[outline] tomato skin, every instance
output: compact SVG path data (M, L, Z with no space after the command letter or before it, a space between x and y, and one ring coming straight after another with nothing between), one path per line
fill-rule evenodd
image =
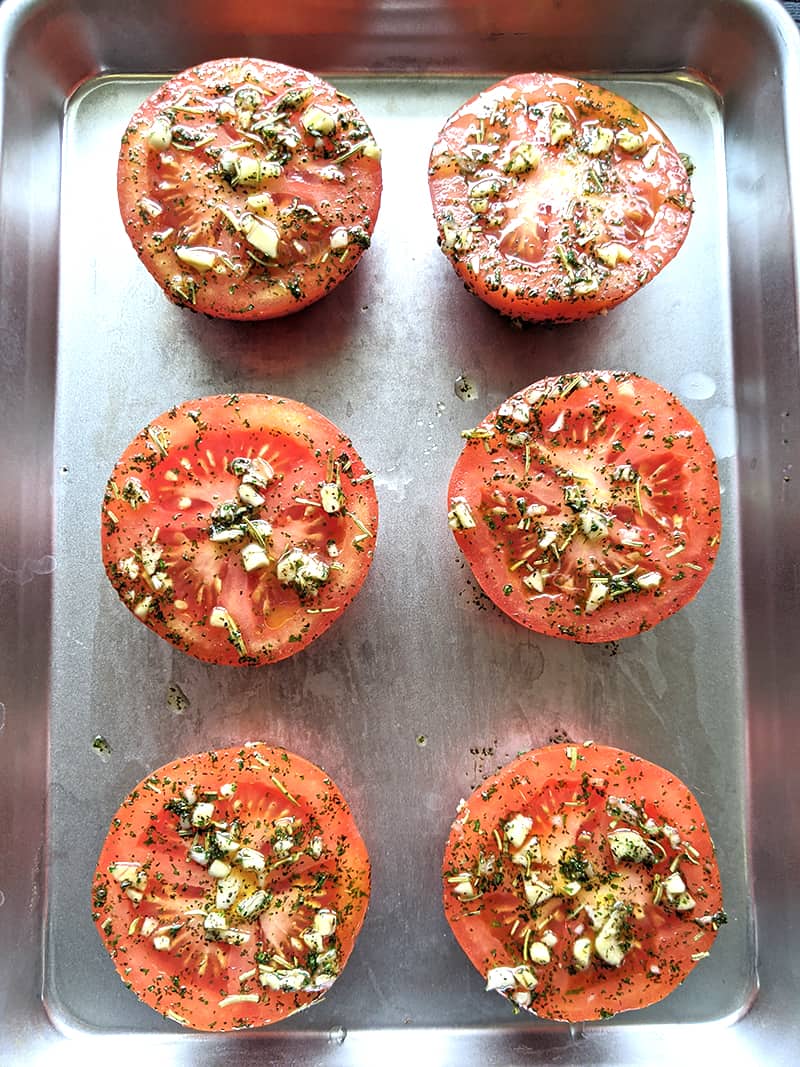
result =
M511 618L536 632L583 642L611 641L643 632L684 606L698 593L715 562L721 531L720 498L714 454L698 422L672 394L649 380L628 372L589 371L543 379L514 395L466 435L469 439L452 472L448 494L454 535L484 592ZM461 501L468 507L474 526L464 529L452 510Z
M517 1002L539 1016L575 1022L602 1018L659 1001L681 983L710 949L719 925L725 924L720 878L712 841L699 806L688 788L667 770L624 751L587 742L583 745L554 745L524 753L482 783L460 807L448 839L443 861L444 909L454 935L471 962L485 978L492 968L530 967L536 977L529 1004ZM601 933L582 906L608 888L627 911L627 942L624 960L612 967L593 951L586 966L577 965L573 947L582 935L597 944ZM606 834L637 827L645 838L644 818L651 819L649 840L654 861L649 866L617 860L611 856ZM532 818L531 835L537 835L542 857L527 867L514 864L505 826L517 814ZM657 888L677 869L695 904L682 912ZM553 897L531 907L519 886L529 876L558 890ZM455 891L460 874L475 871L477 861L491 870L472 884L478 895L460 899ZM591 878L574 893L564 887L587 858L593 866ZM609 812L606 806L623 800L638 808L639 819ZM546 963L530 962L549 935L553 934Z
M525 321L567 322L601 314L634 294L674 257L687 235L694 204L686 166L662 130L633 104L606 89L584 81L551 74L530 73L512 76L474 96L448 119L432 149L428 181L441 247L467 289L504 314Z
M380 153L362 116L346 95L307 71L260 59L236 58L211 61L181 72L156 90L134 113L123 136L118 168L118 195L123 222L137 254L172 302L215 317L245 320L267 319L294 313L326 295L350 273L369 244L379 209L382 187Z
M266 395L238 394L190 400L158 416L132 441L115 466L103 498L102 556L108 576L125 605L155 633L205 662L237 666L276 662L300 651L332 625L361 588L373 559L379 508L370 475L348 438L321 414L297 401ZM273 477L259 492L263 505L247 508L240 499L246 477L234 474L235 460L268 461ZM303 553L328 575L319 582L281 581L281 561L293 550ZM250 525L233 524L242 534L230 540L213 541L228 534L215 528L215 516L228 505L237 509ZM340 510L329 515L321 504L322 485L338 481L343 495ZM263 556L259 556L252 523L268 522ZM245 556L256 551L253 570L246 570ZM232 625L214 616L222 609Z
M320 999L347 963L367 911L370 889L370 862L350 809L335 784L319 767L296 755L259 741L242 746L185 757L157 769L132 791L116 812L98 860L92 887L93 920L121 978L144 1003L181 1024L198 1030L217 1031L262 1026L278 1021ZM230 914L248 936L245 944L231 944L204 936L204 916L215 909L217 881L188 855L193 837L178 834L179 817L164 805L183 803L187 788L201 797L214 792L214 821L239 828L240 838L267 858L267 869L260 881L272 897L265 911L249 923ZM288 962L313 969L312 951L298 938L321 908L337 912L335 931L324 939L324 948L335 949L335 973L306 983L307 988L282 990L262 985L258 959L269 958L279 950ZM297 818L297 851L287 864L274 861L278 850L268 840L270 827L289 814ZM112 873L129 864L146 873L145 885L134 891ZM156 949L154 939L166 930L172 945ZM257 1000L218 1002L244 993ZM228 797L219 796L220 786L234 786L236 790ZM259 875L243 872L252 882L250 889L259 884ZM311 854L319 842L319 857ZM231 868L240 870L228 854Z

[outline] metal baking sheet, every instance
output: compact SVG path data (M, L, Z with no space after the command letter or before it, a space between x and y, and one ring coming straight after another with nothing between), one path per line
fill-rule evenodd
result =
M184 5L7 0L0 11L4 68L0 189L2 587L0 703L0 823L4 828L0 892L0 1059L13 1065L76 1055L91 1063L118 1051L176 1064L425 1062L470 1064L659 1062L711 1050L743 1062L791 1062L800 1032L792 1004L800 939L789 919L800 858L800 798L792 781L797 760L797 495L792 483L798 409L797 181L798 42L793 25L773 2L574 3L385 2L297 3L271 21L244 5ZM349 798L373 858L373 902L351 963L324 1002L266 1031L209 1037L186 1033L138 1003L121 985L89 921L89 883L102 838L118 801L147 771L175 756L252 738L283 745L324 765ZM715 835L731 922L685 985L660 1005L582 1029L512 1015L502 998L488 996L447 930L440 906L439 863L459 797L522 749L562 737L616 744L671 768L695 790ZM382 518L375 562L362 594L335 628L295 658L263 669L209 668L158 640L121 608L101 569L98 534L101 493L115 458L138 429L172 402L221 391L265 391L292 396L320 409L347 432L376 476ZM612 646L583 646L532 635L488 606L472 585L444 520L446 484L465 429L512 392L541 376L594 367L636 370L676 392L704 424L718 454L724 507L724 539L716 569L695 603L650 633ZM282 322L229 325L169 306L133 255L117 215L115 173L118 139L129 115L168 71L223 54L256 54L317 70L354 97L384 150L384 199L373 245L355 273L326 300ZM644 107L695 162L696 215L684 250L660 277L608 317L568 327L516 329L464 292L436 246L426 187L426 155L443 120L471 94L507 72L556 68L588 74ZM462 401L454 386L461 374L475 382L477 398Z

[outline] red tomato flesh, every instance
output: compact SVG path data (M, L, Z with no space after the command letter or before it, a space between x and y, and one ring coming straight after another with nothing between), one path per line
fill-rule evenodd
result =
M144 1003L177 1022L199 1030L227 1030L268 1025L322 998L347 962L366 913L371 886L368 854L343 796L322 769L300 757L258 742L239 747L189 756L159 768L140 783L123 802L112 821L93 879L93 919L122 979Z
M113 470L103 503L102 550L105 570L125 605L152 630L186 652L208 662L232 665L260 665L290 656L321 635L342 613L361 587L373 558L379 508L370 475L348 438L322 415L296 401L265 395L243 394L204 398L182 404L159 416L132 441Z
M450 526L483 591L512 619L539 633L586 642L609 641L643 632L691 601L709 575L717 553L721 530L720 499L714 454L698 422L673 395L644 377L622 372L583 372L541 380L511 397L465 435L467 442L449 482Z
M159 87L133 115L123 137L118 170L119 201L124 225L143 263L174 302L219 318L265 319L292 313L323 297L349 274L370 242L382 195L380 152L363 117L345 94L306 71L259 59L241 58L214 61L186 70Z
M662 999L708 954L719 926L728 920L722 910L721 884L713 844L700 808L688 788L669 771L624 751L588 742L584 745L559 745L527 752L487 779L460 807L446 846L443 867L445 913L457 941L491 988L539 1016L575 1022L603 1018Z
M599 86L566 77L538 73L512 76L474 97L454 113L443 128L430 154L429 185L440 245L467 288L503 314L530 321L569 321L593 316L625 300L655 276L676 254L687 234L694 206L686 165L661 129L632 103Z

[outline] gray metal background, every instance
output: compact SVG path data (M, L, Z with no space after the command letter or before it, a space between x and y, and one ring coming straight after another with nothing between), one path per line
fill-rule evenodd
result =
M797 498L792 482L798 397L797 146L787 135L799 98L796 30L773 3L508 3L300 3L270 18L234 1L223 16L211 3L162 4L11 3L2 8L6 72L0 171L0 340L3 528L0 704L0 892L0 1051L9 1063L142 1054L162 1063L402 1063L643 1062L727 1054L742 1062L793 1062L799 937L792 920L800 838L797 763ZM349 797L374 860L372 906L351 963L325 1002L267 1032L209 1038L183 1033L142 1006L123 988L89 923L89 879L109 819L123 794L150 769L180 754L252 737L284 745L324 765ZM715 834L731 923L683 988L655 1008L583 1030L511 1016L504 1000L486 995L441 917L438 866L458 798L518 751L562 734L620 745L674 769L696 792ZM281 392L317 407L349 433L375 475L382 513L376 560L363 592L338 625L298 657L259 671L207 667L175 652L123 611L101 571L97 528L102 487L117 454L148 419L176 401L225 390ZM585 647L534 636L485 605L475 592L444 521L445 489L463 429L535 377L594 366L636 369L676 392L701 419L719 455L726 533L716 569L695 603L651 633L613 647ZM385 198L373 246L352 277L323 302L285 321L248 326L203 320L167 304L129 248L117 213L114 178L117 143L126 118L159 79L129 74L173 70L217 55L257 53L324 72L357 100L384 149ZM465 293L436 247L424 173L429 146L447 114L497 74L545 67L589 72L643 106L695 160L698 209L685 248L663 275L607 318L567 328L517 330ZM479 398L465 403L453 391L459 373L475 380ZM177 684L191 703L180 713L169 698ZM98 733L112 746L105 759L90 746Z

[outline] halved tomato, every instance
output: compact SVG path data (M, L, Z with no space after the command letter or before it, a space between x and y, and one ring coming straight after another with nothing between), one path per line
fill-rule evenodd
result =
M123 981L146 1004L175 1021L200 1030L226 1030L267 1025L310 1005L328 990L348 960L366 913L370 889L370 860L351 813L338 788L319 767L284 750L257 743L189 756L155 770L128 795L112 820L93 879L93 919Z
M694 207L686 165L661 129L632 103L602 87L566 77L539 73L512 76L472 98L449 118L432 149L429 185L441 248L468 289L503 313L523 320L571 321L602 312L634 294L673 258L686 237Z
M291 656L323 633L339 616L360 589L372 561L377 527L377 500L370 476L348 438L322 415L296 401L266 395L236 394L191 400L160 415L135 438L120 458L107 485L103 507L102 552L107 573L125 605L154 631L188 653L208 662L233 665L262 664Z
M354 268L371 239L381 197L380 152L365 121L348 96L308 72L265 60L242 58L208 62L178 74L152 94L133 115L123 136L118 171L119 200L124 225L143 263L174 302L214 316L238 319L264 319L289 314L323 297Z
M526 752L487 780L461 805L447 842L443 868L445 912L457 941L488 984L519 1006L544 1017L573 1021L598 1019L650 1004L669 994L709 952L719 926L726 921L714 847L699 806L687 787L667 770L621 750L587 742L583 745L559 745Z
M581 372L542 380L509 398L472 430L463 432L468 441L454 468L449 487L451 528L483 591L512 619L538 632L585 642L608 641L644 632L694 598L713 567L720 536L720 498L714 454L699 424L675 397L657 384L629 372Z

